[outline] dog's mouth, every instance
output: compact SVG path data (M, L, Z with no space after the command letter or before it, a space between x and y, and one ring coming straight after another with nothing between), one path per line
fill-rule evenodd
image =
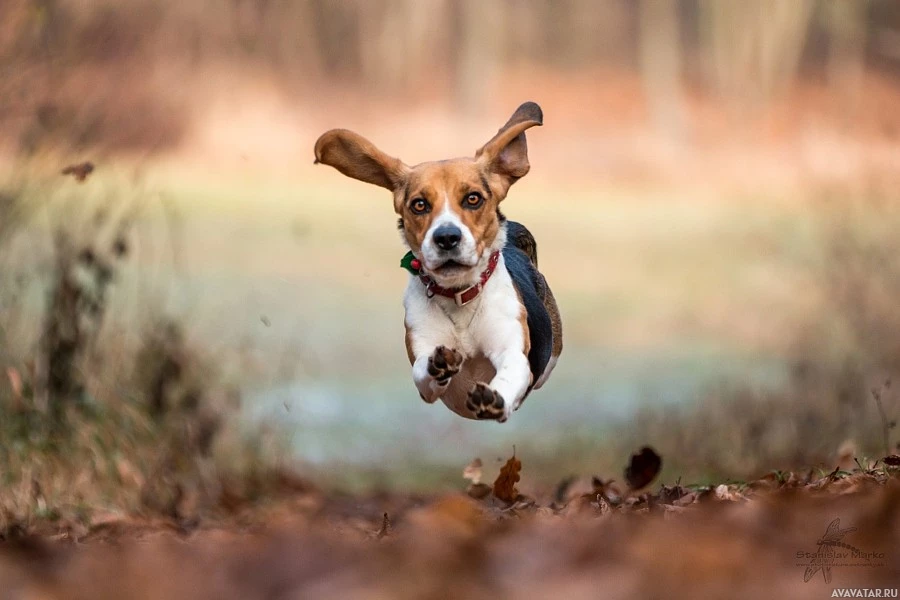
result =
M435 274L446 275L460 273L471 268L471 265L467 265L453 260L448 260L432 270Z

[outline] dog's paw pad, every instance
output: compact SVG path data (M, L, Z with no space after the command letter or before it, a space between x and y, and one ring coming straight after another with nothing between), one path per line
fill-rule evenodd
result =
M437 346L429 358L427 370L429 374L433 377L441 384L447 383L452 376L458 373L463 361L463 356L458 351L442 346Z
M505 421L505 403L503 397L484 383L477 383L474 388L470 391L466 406L474 414L477 419Z

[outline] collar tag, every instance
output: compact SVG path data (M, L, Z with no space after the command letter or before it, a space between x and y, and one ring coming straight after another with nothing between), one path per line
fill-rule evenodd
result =
M479 282L473 286L454 293L454 297L456 304L460 307L464 306L476 298L481 292L483 288L483 284ZM470 294L468 298L465 298L466 294Z

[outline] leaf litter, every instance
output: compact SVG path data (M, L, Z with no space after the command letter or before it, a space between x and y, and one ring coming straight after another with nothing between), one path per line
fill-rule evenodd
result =
M18 520L11 513L0 518L0 580L9 597L74 598L267 598L276 597L407 598L514 598L759 597L823 598L822 582L803 583L804 568L797 565L797 553L816 551L829 523L839 517L843 528L855 528L843 541L885 560L866 568L832 567L835 586L896 587L900 573L900 472L895 456L834 470L768 473L754 481L685 486L679 479L651 487L663 460L650 448L641 448L628 462L623 483L601 477L565 477L552 489L529 496L519 491L520 484L532 493L516 452L502 465L493 485L483 484L483 464L477 459L464 468L459 492L417 496L381 493L366 497L331 497L311 486L295 489L263 505L243 504L234 511L206 515L190 526L163 515L127 516L113 514L93 522L80 522L63 513L55 519ZM489 493L477 497L472 486Z
M503 501L509 503L515 502L519 494L516 485L520 480L520 472L522 467L522 463L514 454L505 464L501 469L499 474L494 483L493 488L493 492L494 496Z

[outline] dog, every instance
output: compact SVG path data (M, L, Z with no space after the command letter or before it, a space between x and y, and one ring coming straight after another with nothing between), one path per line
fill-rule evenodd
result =
M535 102L523 103L496 135L476 151L474 158L455 158L410 166L383 152L365 138L349 130L333 129L320 136L315 145L315 162L334 167L344 175L391 190L402 239L410 251L400 264L411 272L405 294L405 341L415 386L425 403L441 401L454 412L469 419L506 421L530 393L546 383L562 351L562 329L559 311L551 290L537 268L537 244L525 226L507 219L498 208L512 185L529 171L525 130L544 124L542 110Z

